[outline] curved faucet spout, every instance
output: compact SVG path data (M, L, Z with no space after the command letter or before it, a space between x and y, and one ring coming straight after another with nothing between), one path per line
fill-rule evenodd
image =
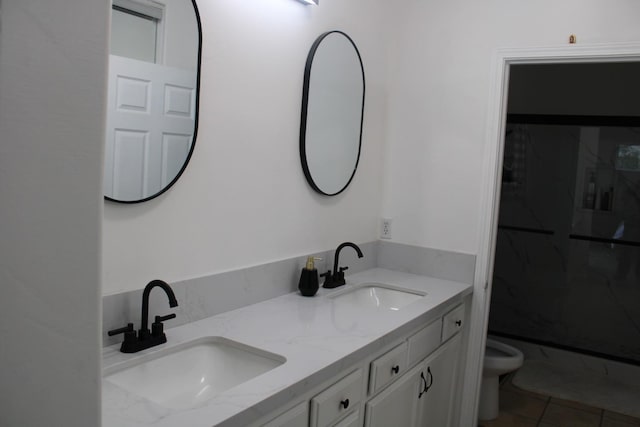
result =
M335 252L334 261L334 266L333 271L334 277L338 271L339 257L341 250L346 247L352 247L357 253L359 258L363 258L363 254L360 248L355 244L351 242L344 242L338 246Z
M161 280L156 279L148 283L144 289L143 293L142 302L141 327L141 333L147 333L144 331L148 331L148 323L149 297L151 290L155 287L159 287L163 289L168 296L169 302L170 307L174 307L178 306L178 303L174 293L170 286L165 282Z

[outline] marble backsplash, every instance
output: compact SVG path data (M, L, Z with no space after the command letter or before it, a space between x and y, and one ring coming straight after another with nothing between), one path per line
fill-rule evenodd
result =
M395 243L387 241L379 241L377 267L433 277L460 282L473 285L475 270L475 255L445 251L436 249Z
M323 259L315 264L320 273L333 267L334 249L237 270L170 283L180 305L173 309L169 308L166 295L157 289L150 294L149 309L150 316L176 313L176 318L165 322L166 329L212 316L296 291L301 269L305 264L307 257L312 255ZM341 265L350 266L347 275L378 267L435 277L472 284L475 266L475 256L384 241L374 241L359 245L365 256L358 260L356 252L347 248L341 252ZM142 294L142 289L125 293L103 296L103 346L121 342L122 336L108 337L106 331L122 327L131 321L138 329L140 322Z

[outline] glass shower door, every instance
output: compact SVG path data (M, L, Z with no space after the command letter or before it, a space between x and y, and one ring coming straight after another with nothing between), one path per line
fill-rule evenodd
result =
M640 364L640 127L603 125L588 120L584 123L540 123L510 123L507 128L499 220L489 329L492 333Z

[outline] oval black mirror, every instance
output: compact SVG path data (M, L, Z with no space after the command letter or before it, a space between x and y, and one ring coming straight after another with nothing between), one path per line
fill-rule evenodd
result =
M113 0L111 32L111 54L109 60L109 69L104 188L105 199L122 203L139 203L155 198L169 189L183 173L193 153L197 134L202 34L200 17L195 0L174 1L166 4L128 0Z
M331 31L323 34L314 42L308 55L305 68L302 105L300 140L300 154L303 171L310 186L319 193L330 196L338 194L345 190L355 175L360 155L364 106L365 84L364 70L360 54L353 40L342 31Z

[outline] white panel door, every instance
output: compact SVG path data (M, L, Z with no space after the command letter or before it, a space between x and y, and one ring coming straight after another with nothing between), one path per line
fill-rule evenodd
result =
M195 123L196 73L192 71L110 55L105 164L105 195L120 200L132 200L145 198L158 192L173 180L182 167L192 145Z

